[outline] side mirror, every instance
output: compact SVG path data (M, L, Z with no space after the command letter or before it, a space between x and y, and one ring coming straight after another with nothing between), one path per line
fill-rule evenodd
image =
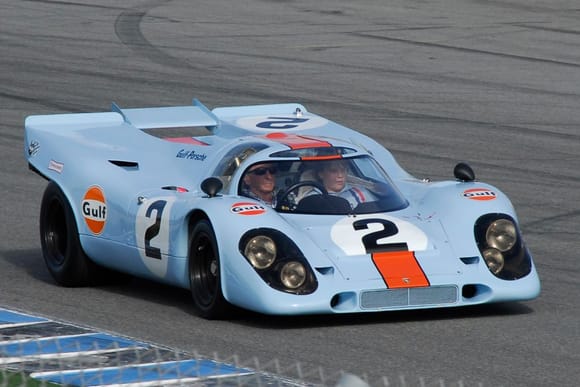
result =
M223 187L223 183L222 182L219 178L215 177L209 177L204 180L201 184L201 190L209 196L207 197L215 197L221 191Z
M473 170L467 163L461 162L455 166L453 173L454 173L454 177L459 180L465 182L470 182L475 180L475 175Z

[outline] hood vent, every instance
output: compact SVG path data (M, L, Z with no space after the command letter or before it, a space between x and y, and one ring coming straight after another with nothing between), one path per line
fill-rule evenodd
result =
M124 168L132 169L133 168L137 169L139 165L138 163L133 161L117 160L109 160L110 163L119 167Z

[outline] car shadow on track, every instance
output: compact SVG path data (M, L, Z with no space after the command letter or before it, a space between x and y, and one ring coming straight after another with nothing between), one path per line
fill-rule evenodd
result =
M451 320L478 318L476 319L502 316L530 314L535 311L523 303L513 302L461 307L412 310L375 312L367 313L294 316L266 316L242 310L235 321L240 324L257 328L272 329L297 329L336 326L384 324L393 324L405 322Z
M186 309L190 308L193 314L192 302L190 294L188 290L182 289L143 279L138 278L128 275L123 275L101 284L86 286L84 288L97 290L148 301L163 305L172 305ZM66 291L67 287L61 287L54 281L45 265L42 254L40 249L0 251L0 266L2 261L6 262L17 268L16 270L24 273L43 284L53 287L60 288Z
M0 251L0 261L4 261L25 272L32 277L43 282L54 282L44 263L41 250L39 249L32 249L28 250Z
M498 316L521 315L533 313L534 309L523 303L513 302L459 307L396 311L350 314L305 315L289 316L269 316L244 310L234 309L230 321L236 324L265 329L299 329L311 327L386 324L417 321L431 321L497 317ZM179 308L194 318L199 318L195 314L189 291L138 278L128 277L124 281L91 287L102 291L168 306ZM26 273L31 277L46 284L57 286L47 270L42 259L42 253L38 248L29 250L1 251L0 258Z

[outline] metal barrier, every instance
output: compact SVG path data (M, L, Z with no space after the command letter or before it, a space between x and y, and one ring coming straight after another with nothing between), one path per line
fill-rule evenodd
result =
M298 363L287 367L283 366L276 360L264 364L255 359L244 360L234 356L220 360L216 354L211 360L194 353L187 353L125 337L99 332L83 327L54 321L0 308L0 387L41 386L65 385L70 386L148 387L157 386L326 386L344 387L413 386L464 387L462 382L447 384L443 380L427 381L421 378L408 380L402 376L392 379L384 377L380 380L369 382L366 378L342 372L328 376L321 368L309 369Z

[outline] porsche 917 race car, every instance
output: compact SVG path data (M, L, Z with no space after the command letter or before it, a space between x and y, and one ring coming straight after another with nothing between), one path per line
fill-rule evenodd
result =
M493 186L475 180L473 170L465 163L456 164L453 180L436 182L415 178L401 168L389 151L368 136L312 113L298 103L215 108L211 110L196 100L189 106L121 109L113 103L111 112L27 116L25 123L25 153L30 169L48 180L40 211L40 238L45 263L54 280L62 286L86 286L123 273L191 290L196 313L205 318L226 318L238 307L261 313L282 315L373 312L393 310L449 307L533 299L540 293L540 282L531 256L523 240L514 208L505 194ZM250 183L261 178L270 179L271 193L269 200L251 190ZM327 186L325 178L332 175L343 187Z

